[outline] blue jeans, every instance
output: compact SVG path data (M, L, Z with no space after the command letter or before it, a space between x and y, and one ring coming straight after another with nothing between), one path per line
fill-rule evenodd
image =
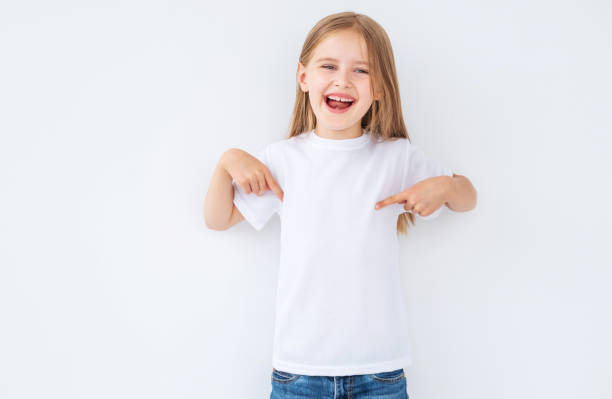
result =
M409 399L406 386L406 378L403 368L392 371L369 374L333 377L329 376L311 376L291 373L278 370L273 368L271 378L272 390L270 399L304 399L308 398L319 399Z

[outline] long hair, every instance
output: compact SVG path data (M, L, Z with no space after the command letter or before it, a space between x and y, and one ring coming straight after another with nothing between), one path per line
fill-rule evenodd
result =
M362 118L361 127L371 135L382 140L394 140L400 138L410 140L403 120L397 75L391 43L384 29L378 23L368 16L349 11L334 14L324 17L310 30L303 45L299 60L304 66L308 65L318 44L334 32L345 30L351 30L361 35L367 46L369 64L370 86L372 93L377 93L379 100L374 100L370 108ZM316 117L310 105L308 92L303 92L296 82L296 99L290 124L289 133L289 138L314 129L316 125ZM411 213L405 212L399 215L397 223L397 231L406 235L410 223L414 225L416 217Z

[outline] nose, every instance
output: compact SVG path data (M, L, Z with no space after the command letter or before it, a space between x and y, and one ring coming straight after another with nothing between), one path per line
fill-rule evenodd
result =
M344 69L338 71L335 78L335 86L340 87L348 87L349 85L350 77L349 79L350 74L350 70L348 69Z

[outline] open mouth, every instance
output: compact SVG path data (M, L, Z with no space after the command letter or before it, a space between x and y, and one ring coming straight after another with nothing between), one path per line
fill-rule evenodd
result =
M337 97L332 95L333 96L326 96L325 101L328 109L332 112L337 113L341 113L345 112L352 106L355 101L354 100Z

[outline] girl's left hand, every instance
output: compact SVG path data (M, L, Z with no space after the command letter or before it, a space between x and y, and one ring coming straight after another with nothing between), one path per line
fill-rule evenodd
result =
M438 176L426 179L417 183L403 191L376 203L375 209L379 210L388 205L395 203L404 203L404 209L420 215L424 217L428 216L444 205L448 197L448 193L451 188L451 181L449 176Z

